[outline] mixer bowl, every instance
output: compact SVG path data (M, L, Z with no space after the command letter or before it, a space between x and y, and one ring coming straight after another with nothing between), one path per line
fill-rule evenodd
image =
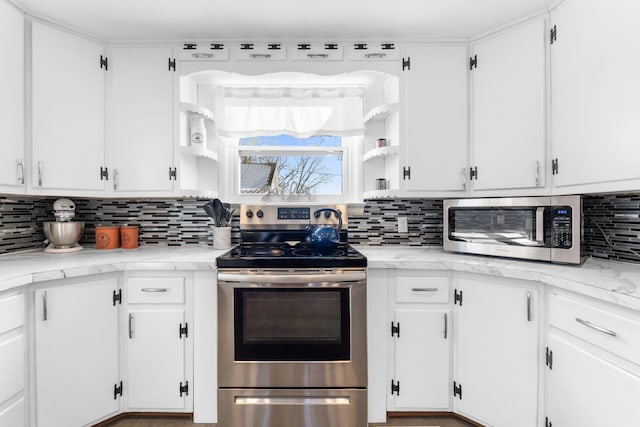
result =
M84 222L71 221L69 222L59 222L44 222L43 227L46 238L57 248L65 248L72 247L81 239L84 229Z

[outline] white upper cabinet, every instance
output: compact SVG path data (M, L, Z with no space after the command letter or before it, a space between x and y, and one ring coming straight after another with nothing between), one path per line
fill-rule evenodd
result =
M101 174L101 168L105 168L104 121L104 68L101 63L105 48L100 44L37 22L32 23L32 138L31 187L35 193L58 193L70 190L81 193L86 190L104 190L106 181Z
M7 2L3 0L0 3L0 50L3 55L3 65L0 69L0 108L0 137L0 191L23 193L25 186L25 159L24 114L24 17L23 13Z
M544 173L546 130L545 125L546 89L545 82L546 68L545 37L546 19L542 17L473 44L469 65L471 72L471 142L472 152L471 171L474 190L518 189L544 187Z
M112 122L110 126L111 135L109 139L113 180L112 189L116 192L138 193L149 195L157 195L162 192L171 193L177 175L173 160L174 120L173 99L175 71L175 61L171 47L146 46L142 47L118 46L112 47L109 64L111 81L110 107Z
M551 128L552 158L558 169L553 178L554 193L633 190L640 188L640 119L640 79L638 75L640 56L636 54L640 31L640 2L625 0L598 1L594 0L567 0L551 11L551 30L556 34L551 47L551 77L552 119Z
M399 180L404 183L404 190L410 195L415 196L428 193L441 195L444 193L463 194L466 189L466 179L464 174L468 166L468 117L467 70L468 54L466 45L438 45L436 46L413 46L404 48L402 52L403 61L409 61L401 75L401 113L403 124L401 131L401 143L404 148L403 162L400 168Z

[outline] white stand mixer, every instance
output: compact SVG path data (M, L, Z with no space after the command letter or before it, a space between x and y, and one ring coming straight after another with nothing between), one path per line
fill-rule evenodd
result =
M43 251L49 253L65 253L81 251L84 248L77 243L82 236L84 229L84 222L71 221L75 215L75 205L70 199L57 199L53 205L53 212L56 222L44 222L43 227L45 235L47 239L44 243L49 243Z

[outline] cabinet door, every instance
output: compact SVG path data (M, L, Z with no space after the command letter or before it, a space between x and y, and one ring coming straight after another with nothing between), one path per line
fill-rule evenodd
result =
M467 50L466 46L437 46L409 47L403 50L403 57L410 58L410 69L403 72L401 76L401 111L404 123L401 135L401 144L404 148L404 167L410 167L410 179L403 180L402 170L399 178L408 192L447 191L463 192L466 188L466 179L464 175L468 167L467 67Z
M471 167L477 168L478 176L473 182L474 190L518 188L532 188L544 185L545 139L545 95L546 91L545 80L546 69L545 50L545 19L541 18L473 45L471 57L478 61L471 73L472 97L472 156Z
M558 173L553 177L554 193L598 191L618 191L626 189L638 189L640 148L640 122L638 113L640 109L640 82L637 71L640 67L640 56L632 53L637 51L637 41L640 37L640 2L621 0L602 2L595 0L566 0L551 12L551 27L556 30L556 39L551 46L551 85L552 115L551 122L552 158L558 160Z
M114 175L113 188L119 192L144 191L172 191L174 180L170 177L169 170L173 165L173 84L175 72L169 69L168 62L172 55L172 49L165 47L113 47L110 64L112 81L111 114L113 118L111 144L111 163Z
M399 411L408 410L450 410L450 349L448 327L448 310L416 309L397 308L395 312L395 318L400 327L399 337L394 338L395 350L395 371L394 380L400 383L399 395L393 394L393 410Z
M129 329L128 334L128 406L130 410L148 410L159 409L164 410L185 409L186 394L180 396L180 384L185 385L188 380L185 376L185 337L181 338L179 334L179 326L185 324L185 313L183 309L161 309L155 310L131 309L128 314Z
M32 31L32 188L40 189L104 190L106 181L101 180L100 168L105 166L104 156L104 70L100 64L100 58L104 53L104 46L33 21Z
M640 419L640 407L637 402L640 397L640 378L598 357L579 345L575 344L552 332L549 337L548 345L553 354L552 370L546 369L545 415L554 427L598 427L602 426L635 427Z
M0 150L2 154L0 158L0 189L4 189L8 192L24 192L25 148L24 133L24 14L7 1L1 1L0 6L0 50L3 54L3 65L0 69L0 108L0 136Z
M462 292L462 304L456 303L454 313L456 326L455 337L456 371L453 379L462 389L462 398L454 397L454 409L459 413L487 425L498 427L537 427L538 375L538 317L532 308L537 300L537 291L514 285L493 283L490 278L475 278L459 277L456 292Z
M112 278L52 287L35 292L35 330L37 422L38 427L79 426L89 424L115 413L119 407L119 401L114 398L114 386L120 383L118 364L118 309L113 302L113 292L118 286L118 279Z

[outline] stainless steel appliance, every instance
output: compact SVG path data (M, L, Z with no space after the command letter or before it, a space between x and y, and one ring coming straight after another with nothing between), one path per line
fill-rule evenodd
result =
M346 226L340 233L341 241L335 248L317 249L309 240L308 225L335 224L340 221L333 212L305 206L242 206L240 216L241 244L217 258L218 274L218 384L219 427L366 427L367 423L366 284L366 258L347 243ZM333 206L341 215L346 225L346 207Z
M444 249L448 251L545 261L557 263L580 264L585 258L583 241L582 202L580 195L569 196L466 199L445 200L443 205L444 215Z

